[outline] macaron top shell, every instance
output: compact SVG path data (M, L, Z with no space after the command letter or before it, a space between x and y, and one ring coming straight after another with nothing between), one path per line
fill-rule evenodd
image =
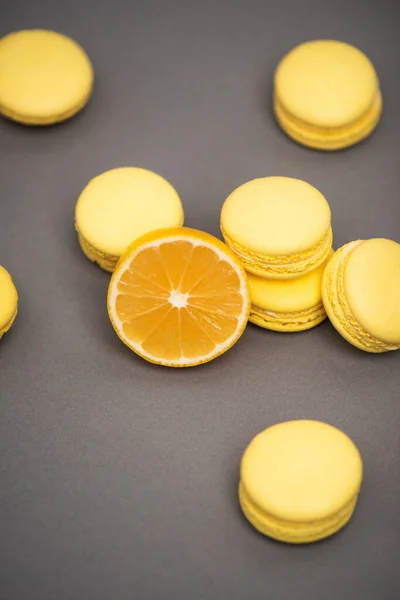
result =
M118 256L122 254L131 242L152 230L181 226L183 222L183 208L179 197L172 185L159 175L146 169L131 167L124 167L111 170L103 173L91 180L79 197L76 207L76 226L80 234L94 247L108 254Z
M349 308L356 320L368 333L382 341L392 344L400 344L400 244L387 239L372 239L361 242L349 252L344 268L343 279L344 290Z
M37 29L13 32L0 40L0 111L9 116L18 120L40 124L75 112L89 97L93 83L93 70L90 60L82 48L73 40L57 32Z
M297 522L322 519L339 511L347 505L358 493L362 477L362 461L358 450L348 436L339 430L327 424L315 421L300 420L286 422L270 427L255 437L245 451L241 464L241 480L253 502L263 511L281 519Z
M329 206L325 198L316 188L301 180L285 177L265 177L250 181L237 188L227 199L222 207L221 218L221 226L226 234L237 243L251 251L273 256L285 256L303 252L318 244L330 228L331 214Z
M344 126L359 118L372 106L379 87L377 75L372 63L362 51L346 43L332 40L317 40L304 43L294 48L282 59L275 73L275 89L277 97L291 114L302 121L315 125L328 128Z
M280 312L295 312L308 309L321 303L321 288L323 275L327 260L324 263L312 271L303 276L286 280L270 279L257 276L250 273L247 274L252 304L262 309Z
M0 330L10 322L14 315L17 308L18 296L17 291L10 275L6 269L0 265Z

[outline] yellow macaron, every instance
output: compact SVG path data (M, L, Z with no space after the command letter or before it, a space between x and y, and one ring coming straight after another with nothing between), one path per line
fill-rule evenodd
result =
M382 99L378 78L374 67L365 54L358 49L346 43L330 40L318 40L301 44L289 52L281 61L276 69L274 81L274 109L277 120L283 130L292 138L303 145L322 150L336 150L356 144L368 136L375 128L380 118L382 110Z
M245 517L260 533L283 542L298 544L313 542L330 536L346 525L355 510L362 479L362 461L359 451L347 435L334 427L324 423L310 420L287 421L266 429L253 439L243 455L239 488L239 501Z
M356 347L367 352L378 353L400 349L400 244L387 239L371 239L351 242L338 250L329 261L323 277L322 294L324 305L329 318L336 329L345 339Z
M242 261L248 272L264 277L280 279L298 277L316 268L325 261L331 251L332 243L331 212L327 201L319 191L308 183L297 179L285 177L264 177L247 182L235 190L226 200L221 210L221 230L226 243Z
M0 113L11 119L27 125L48 125L63 121L74 115L86 105L92 91L94 75L91 63L86 53L75 41L57 32L38 29L18 31L7 35L0 40Z
M6 269L0 265L0 339L12 326L16 317L18 308L18 296L16 288L10 275Z
M134 240L151 231L159 229L182 226L184 215L180 198L171 184L158 174L145 169L133 167L125 167L111 170L103 173L91 180L82 192L77 201L75 215L75 225L82 250L88 258L109 272L113 271L121 255Z
M326 262L302 277L286 280L266 279L248 273L248 278L251 301L251 308L249 321L263 328L281 332L298 332L310 329L321 323L327 316L322 302L321 287L323 275L326 266Z

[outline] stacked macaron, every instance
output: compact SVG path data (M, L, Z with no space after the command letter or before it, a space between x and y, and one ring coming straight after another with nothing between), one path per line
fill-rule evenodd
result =
M317 189L304 181L285 177L265 177L248 182L236 189L225 201L221 214L221 230L226 243L242 261L248 275L252 306L249 321L266 329L285 332L291 332L307 330L321 323L326 317L321 294L321 283L326 263L332 252L331 212L327 201Z

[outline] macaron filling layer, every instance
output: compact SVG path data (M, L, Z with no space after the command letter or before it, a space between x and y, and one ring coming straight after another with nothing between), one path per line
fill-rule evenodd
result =
M229 236L221 223L221 229L225 242L240 259L244 265L246 270L257 275L267 276L273 278L280 278L295 277L301 274L302 275L316 268L327 259L332 247L333 236L331 226L326 232L321 240L317 244L301 253L283 256L279 256L265 255L248 249L238 243Z
M346 294L344 284L344 274L350 254L362 241L354 241L339 249L328 263L325 273L325 285L324 304L327 304L326 308L327 312L331 311L333 316L332 322L335 326L335 318L349 342L364 350L377 353L396 350L400 349L399 345L391 344L382 341L368 333L356 320L352 313L346 298Z
M248 493L242 481L239 483L239 499L242 510L245 516L254 527L263 534L278 540L291 543L307 543L319 540L329 536L333 534L345 526L350 519L357 504L358 494L354 495L349 502L338 511L333 514L321 519L304 522L285 521L265 511L254 502Z
M250 312L249 321L255 324L272 330L281 331L299 331L313 328L327 318L327 316L322 302L310 308L295 312L283 312L271 311L252 305Z
M317 126L300 119L288 111L284 104L275 93L274 100L274 108L276 117L278 122L290 137L302 143L317 147L323 149L339 149L357 143L369 135L376 126L382 114L382 97L379 87L372 103L366 112L358 119L343 126L330 128Z

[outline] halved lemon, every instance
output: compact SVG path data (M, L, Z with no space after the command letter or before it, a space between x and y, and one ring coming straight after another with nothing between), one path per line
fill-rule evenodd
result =
M112 276L108 293L108 313L116 333L124 343L136 353L150 362L166 366L177 367L195 366L210 361L228 350L239 338L245 329L249 315L250 303L246 274L239 260L220 240L204 232L182 227L155 231L145 235L134 242L121 257Z

